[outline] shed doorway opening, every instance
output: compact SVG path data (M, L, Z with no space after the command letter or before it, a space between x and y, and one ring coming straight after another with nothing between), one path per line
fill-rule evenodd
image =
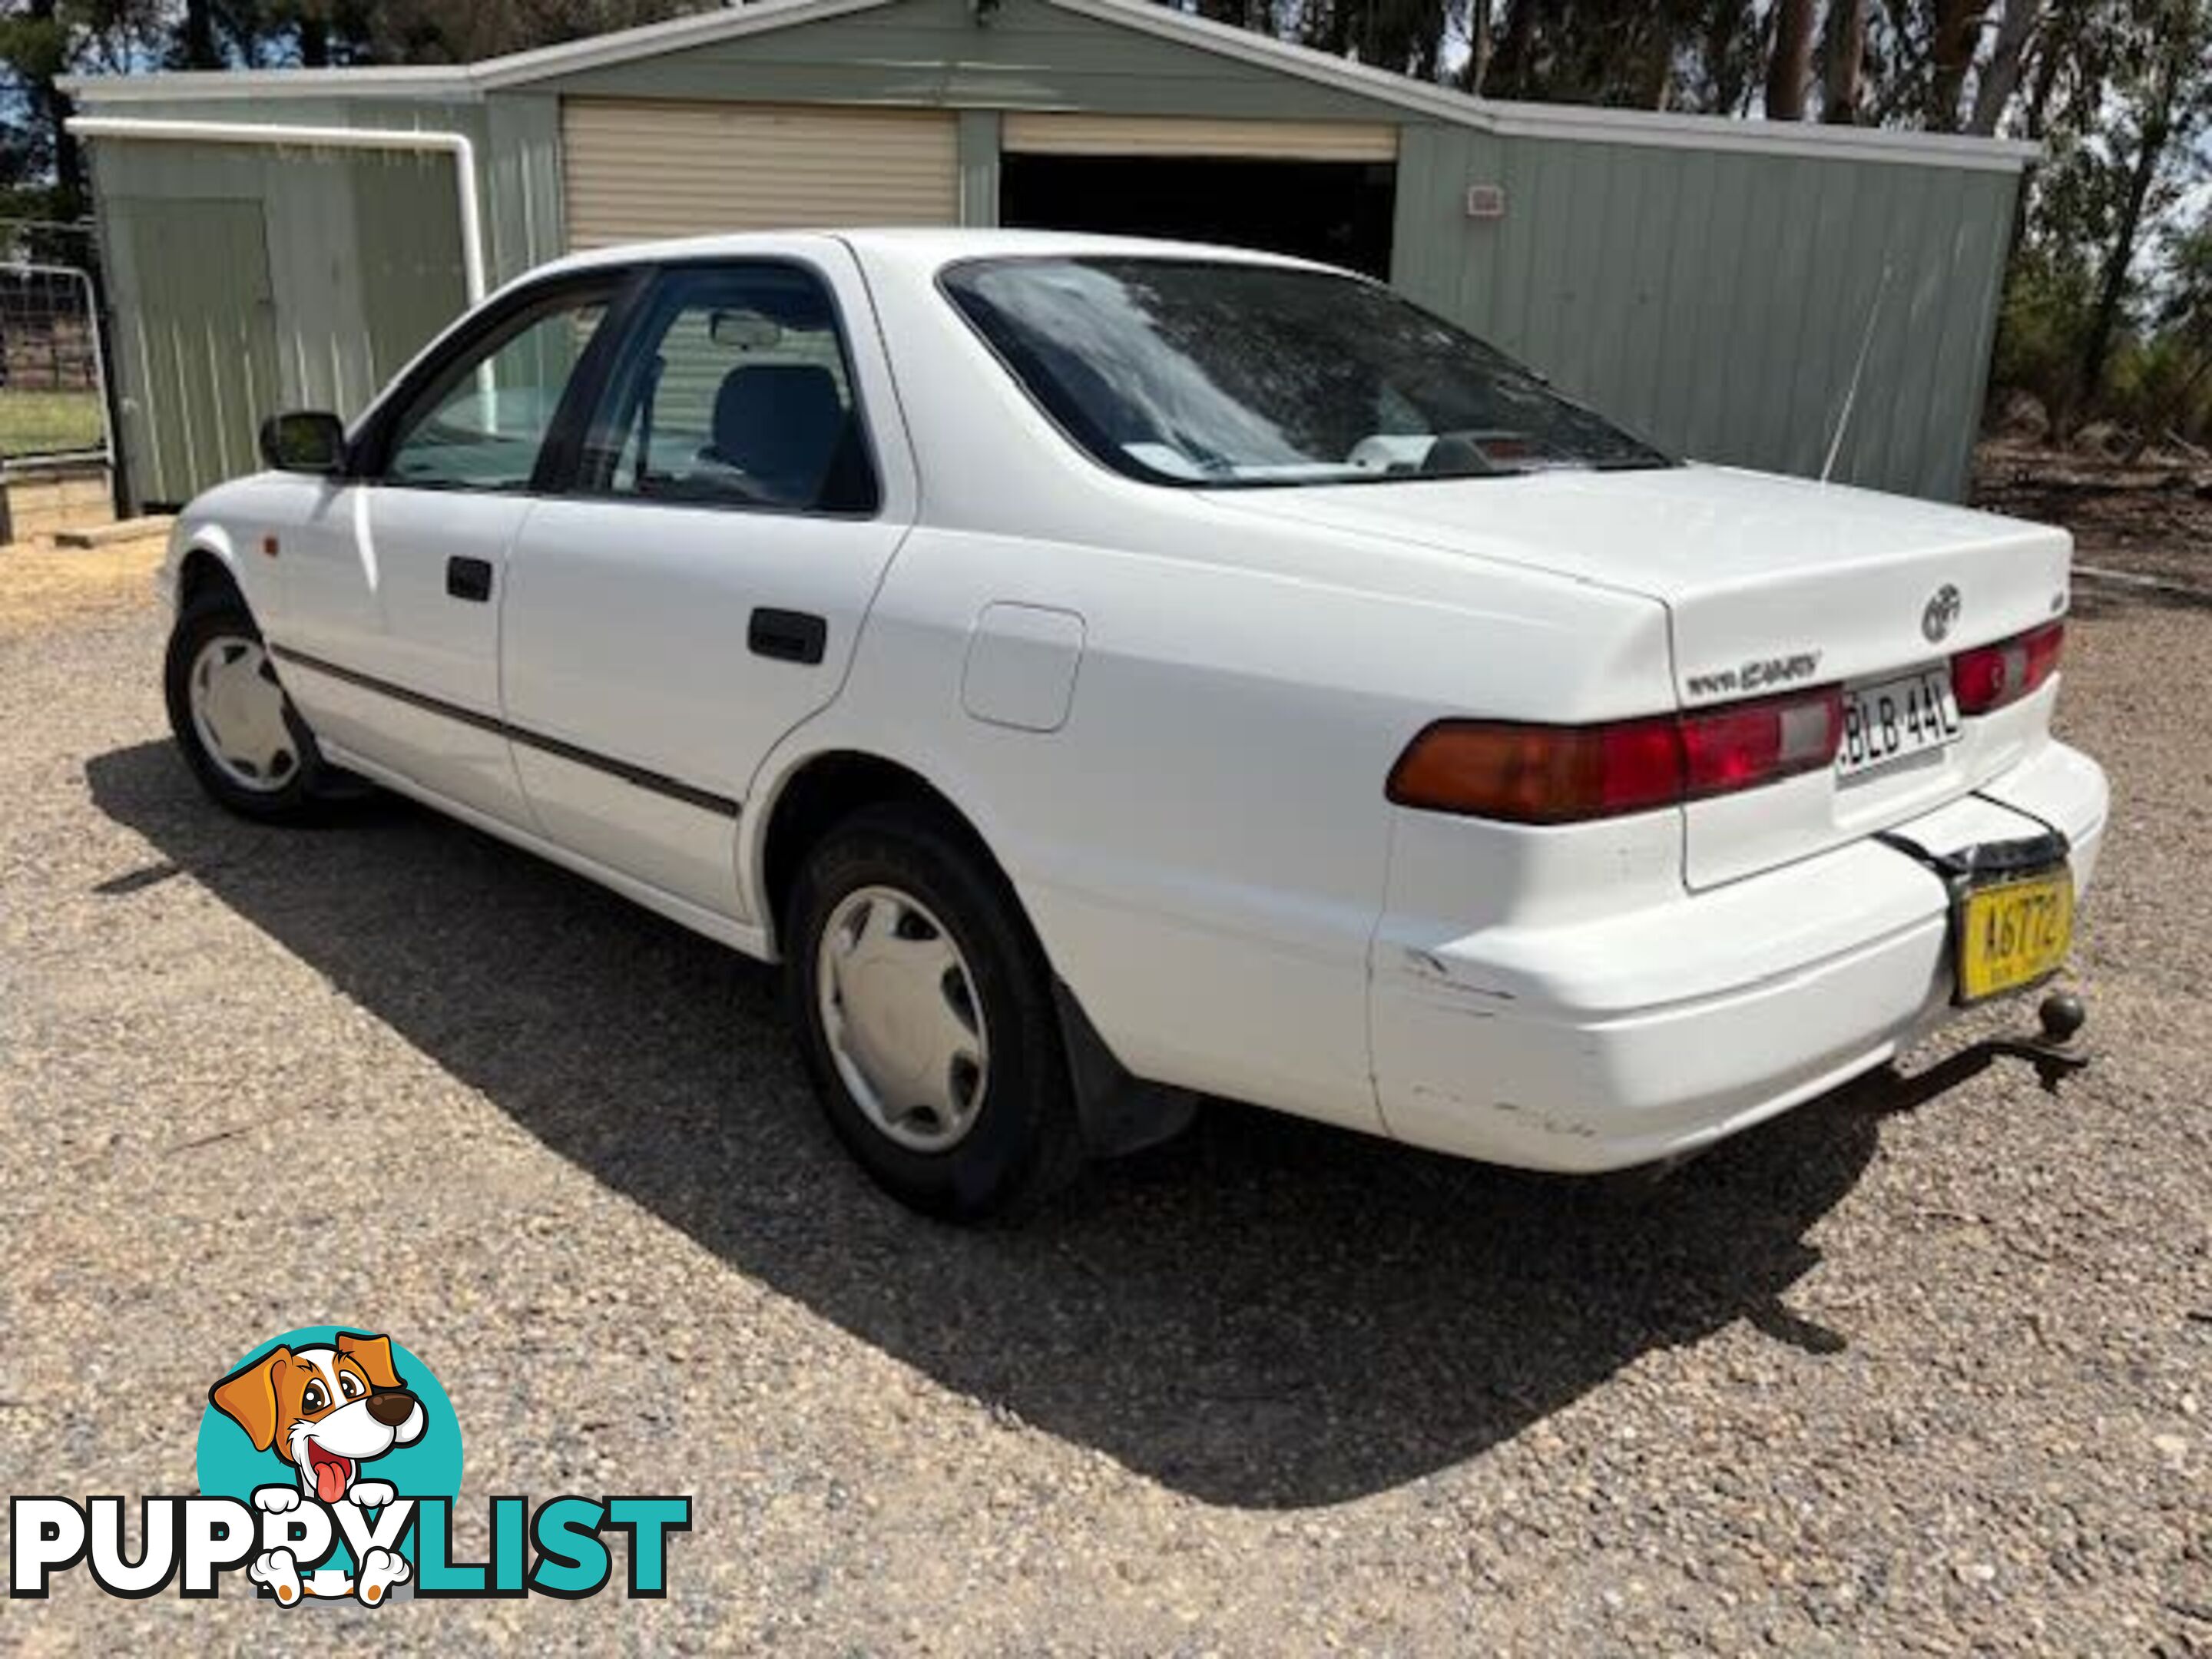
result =
M1225 158L1139 158L1010 155L1002 158L1001 219L1006 226L1165 237L1256 248L1323 261L1388 279L1395 169L1388 164L1269 161Z
M1243 246L1318 259L1388 279L1395 198L1396 130L1389 125L1018 113L1007 116L1000 156L1000 219L1005 226L1158 236Z

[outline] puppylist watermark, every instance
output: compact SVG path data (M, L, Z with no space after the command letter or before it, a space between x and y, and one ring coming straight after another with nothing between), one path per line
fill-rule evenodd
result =
M462 1470L459 1427L449 1399L425 1365L386 1335L312 1327L264 1342L210 1388L198 1443L198 1493L138 1497L137 1553L129 1553L125 1496L11 1496L9 1505L10 1597L46 1598L57 1577L81 1571L107 1595L140 1600L171 1590L185 1600L216 1597L226 1576L242 1574L258 1594L286 1607L346 1600L370 1607L397 1599L552 1597L575 1601L605 1593L615 1577L613 1534L623 1540L625 1594L645 1600L666 1595L671 1540L691 1528L688 1496L495 1496L489 1500L488 1558L478 1562L456 1559L453 1526Z

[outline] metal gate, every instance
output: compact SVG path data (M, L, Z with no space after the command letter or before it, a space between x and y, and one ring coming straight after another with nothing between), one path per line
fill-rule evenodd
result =
M109 422L104 348L97 289L88 267L0 254L0 544L61 527L72 520L105 515L111 503L114 453Z

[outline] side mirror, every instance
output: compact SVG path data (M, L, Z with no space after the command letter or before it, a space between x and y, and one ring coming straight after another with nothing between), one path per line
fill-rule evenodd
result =
M337 476L343 471L347 446L343 426L334 415L321 411L288 411L271 416L261 424L258 450L268 466L284 471L323 476Z

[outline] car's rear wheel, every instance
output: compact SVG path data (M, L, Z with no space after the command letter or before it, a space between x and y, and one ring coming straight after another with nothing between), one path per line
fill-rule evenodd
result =
M278 820L304 816L322 800L337 781L276 677L276 669L252 617L234 592L219 588L187 605L173 629L167 656L164 684L172 729L193 774L213 799L232 811L257 819Z
M902 804L866 809L831 830L805 862L787 908L786 936L793 1014L826 1114L840 1138L878 1184L915 1209L951 1219L974 1220L1029 1209L1072 1176L1082 1159L1072 1090L1044 957L1003 882L970 839L939 812Z

